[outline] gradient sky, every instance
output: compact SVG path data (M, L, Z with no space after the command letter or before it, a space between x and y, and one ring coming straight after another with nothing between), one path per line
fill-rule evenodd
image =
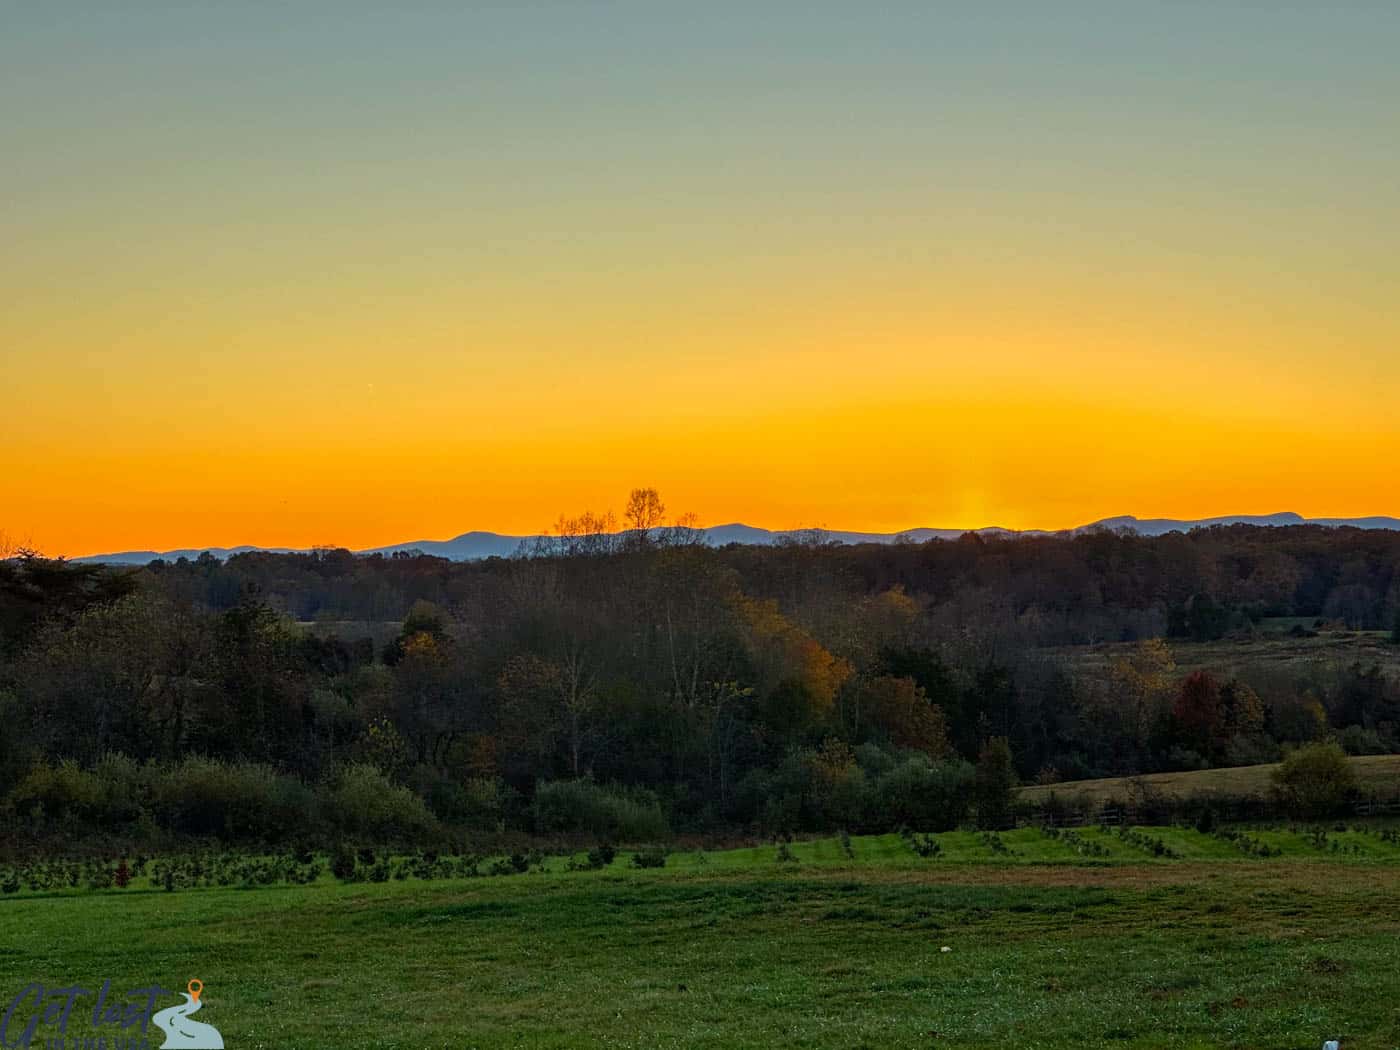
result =
M1067 527L1110 514L1197 516L1290 509L1312 515L1400 513L1400 3L1384 2L669 3L0 3L0 529L53 553L245 543L362 546L483 529L539 532L564 511L620 505L629 486L648 483L703 522L893 530L915 526Z

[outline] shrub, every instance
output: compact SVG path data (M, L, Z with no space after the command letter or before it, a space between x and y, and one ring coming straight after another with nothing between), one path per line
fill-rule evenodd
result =
M841 848L844 855L849 859L854 860L855 858L852 841L848 832L843 828L839 833L839 839Z
M587 779L545 782L538 785L532 809L535 827L538 832L587 832L598 838L616 841L643 841L670 837L670 829L657 797L649 791L605 788Z
M365 764L355 764L345 768L331 786L324 805L332 823L344 832L369 836L383 840L407 840L420 839L436 832L438 824L421 799L406 787L395 785L376 767Z
M139 820L144 811L149 792L149 772L134 760L123 754L107 753L97 762L92 771L97 783L99 792L100 820L107 825L128 825Z
M1210 834L1215 831L1217 824L1216 812L1213 806L1207 805L1201 809L1195 823L1196 830L1203 834Z
M1232 766L1256 765L1277 762L1280 757L1280 749L1278 743L1270 736L1264 733L1241 734L1231 739L1225 750L1225 764Z
M1333 814L1356 790L1355 774L1342 748L1333 742L1308 745L1290 752L1273 775L1275 793L1290 812L1299 817L1321 817Z
M1343 750L1349 755L1374 755L1385 754L1389 750L1379 734L1374 730L1370 730L1358 725L1351 725L1341 731L1338 741Z
M658 846L641 850L634 854L631 862L634 867L641 869L665 867L667 852Z
M916 854L924 858L934 858L942 854L941 844L931 835L911 834L905 839Z
M903 825L924 830L945 831L955 829L966 817L969 806L974 769L962 760L936 762L923 755L910 755L879 776L870 787L867 809L869 822L885 829Z
M820 750L805 756L807 777L811 786L808 796L813 826L824 828L861 821L868 791L864 772L856 762L853 752L845 743L829 738Z
M81 769L76 762L65 760L54 766L35 764L10 794L9 801L22 814L34 812L49 820L75 819L86 820L95 819L100 816L101 786L93 774Z
M251 763L231 763L216 759L193 757L169 766L150 767L152 805L160 823L171 830L192 835L213 835L225 839L277 840L313 831L314 794L296 778L278 775L267 765Z
M611 865L616 855L616 851L613 846L605 844L590 850L588 854L589 865L596 868L602 868Z
M1210 764L1208 759L1195 750L1174 745L1168 752L1166 759L1167 768L1172 770L1193 771L1209 768Z
M340 844L332 854L330 869L335 878L341 881L351 881L355 878L357 868L355 851L345 844Z
M429 784L426 792L428 804L435 816L444 821L480 831L495 832L519 818L520 795L500 778L474 778L462 783L454 780L438 779Z

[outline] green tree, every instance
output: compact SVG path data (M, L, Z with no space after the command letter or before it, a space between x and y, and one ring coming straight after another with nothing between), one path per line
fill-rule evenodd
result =
M1014 792L1017 782L1009 743L1005 737L995 737L988 740L981 750L974 777L974 793L978 826L984 829L1000 829L1010 825Z

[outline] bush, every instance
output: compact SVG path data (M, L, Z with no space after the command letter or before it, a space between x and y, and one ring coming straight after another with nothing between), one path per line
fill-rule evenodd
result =
M1386 754L1389 750L1386 744L1375 730L1369 730L1357 725L1351 725L1342 730L1338 739L1340 746L1349 755L1373 755Z
M508 824L516 824L520 816L520 795L500 778L474 778L462 783L456 780L435 777L428 780L419 792L426 797L428 806L436 817L445 822L484 832L498 832Z
M942 846L933 835L908 834L905 838L913 851L922 858L935 858L942 854Z
M631 842L669 838L670 829L657 797L650 791L605 788L587 779L545 782L538 785L532 809L535 829L540 832L586 832L600 839Z
M1217 818L1214 807L1207 805L1201 809L1195 823L1196 830L1203 834L1212 834L1216 830Z
M100 795L100 821L108 827L129 825L138 821L143 814L148 796L148 771L134 760L123 754L108 753L97 762L92 772L97 781Z
M226 840L246 839L270 841L299 836L314 831L314 794L296 778L278 775L268 766L252 763L235 763L196 757L168 766L147 766L145 771L151 782L151 803L160 824L174 831L197 836L214 835Z
M567 862L566 869L572 871L601 870L611 865L616 855L616 849L610 845L602 845L591 849L587 852L586 859L582 861L572 859Z
M663 848L657 847L647 848L634 854L631 862L634 867L641 869L660 868L665 866L667 854Z
M488 831L499 830L508 825L523 826L523 800L516 790L499 778L473 778L464 785L464 807L460 820L473 829Z
M35 764L10 794L9 801L21 815L33 814L43 820L95 820L101 816L101 785L93 774L81 769L76 762L65 760L54 766Z
M407 840L420 839L437 832L436 821L422 800L409 789L394 784L376 767L365 764L355 764L345 768L334 782L325 798L324 807L331 822L343 832L368 836L381 840Z
M1290 752L1272 776L1276 795L1292 814L1298 817L1324 817L1334 814L1356 790L1355 774L1342 748L1333 742L1308 745Z
M356 878L357 864L356 852L347 845L343 844L338 845L331 858L330 869L335 878L341 881L352 881Z
M928 831L945 831L954 829L966 818L970 803L973 774L973 767L963 760L935 762L925 755L915 754L907 757L876 778L871 786L867 806L867 822L885 830L903 825Z
M1207 758L1195 750L1174 745L1168 752L1166 759L1166 765L1169 770L1195 771L1209 768L1210 764Z
M1231 766L1240 766L1266 764L1277 762L1281 756L1279 745L1272 737L1264 733L1255 733L1236 736L1227 745L1225 755L1225 764Z

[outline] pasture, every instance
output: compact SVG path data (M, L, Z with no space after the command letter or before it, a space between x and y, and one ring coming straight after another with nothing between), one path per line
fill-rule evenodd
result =
M1271 775L1280 765L1275 763L1238 767L1224 767L1193 771L1142 774L1134 777L1103 778L1081 781L1068 781L1055 784L1026 786L1019 791L1022 801L1038 802L1052 793L1066 799L1084 797L1094 804L1132 798L1144 788L1156 794L1186 798L1196 796L1268 796L1272 787ZM1349 759L1361 793L1393 798L1400 783L1400 755L1354 756Z
M1400 925L1400 837L1382 828L1282 827L1208 835L1180 828L983 833L837 838L731 850L673 852L662 869L637 870L624 852L603 870L569 871L562 856L515 876L340 883L324 873L313 885L161 891L140 878L123 890L20 891L0 899L0 994L7 1003L30 981L120 989L203 980L206 1019L235 1048L830 1047L1191 1047L1306 1048L1341 1035L1347 1050L1400 1046L1400 975L1394 961Z

